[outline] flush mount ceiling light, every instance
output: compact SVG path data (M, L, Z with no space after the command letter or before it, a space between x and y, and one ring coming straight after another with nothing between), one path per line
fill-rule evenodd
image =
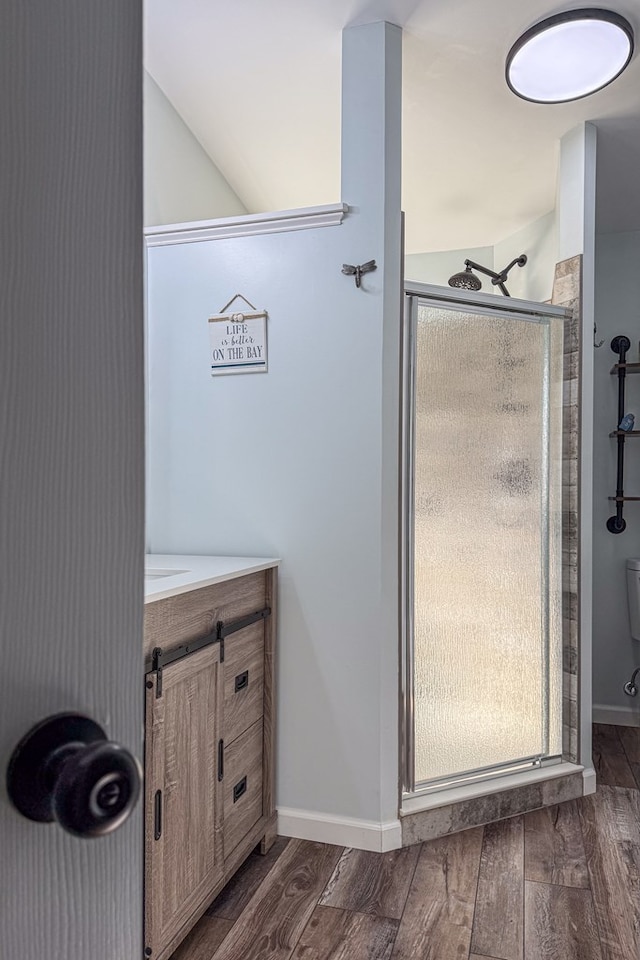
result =
M512 91L523 99L540 103L562 103L585 97L603 88L621 74L632 58L634 47L633 29L625 18L611 11L589 8L560 13L535 24L518 39L509 52L506 63L506 81Z

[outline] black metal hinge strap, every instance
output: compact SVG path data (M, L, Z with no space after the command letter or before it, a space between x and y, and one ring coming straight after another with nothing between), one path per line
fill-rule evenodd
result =
M206 636L194 640L165 652L160 647L156 647L152 654L151 660L146 663L146 672L156 672L167 666L220 641L217 629Z
M163 673L162 668L162 650L159 646L153 649L152 658L151 671L156 673L156 698L160 698L162 694Z
M222 621L218 621L214 632L165 652L159 647L154 648L150 659L145 666L145 673L155 672L157 676L156 691L156 698L162 697L162 669L178 661L215 643L220 643L220 662L224 661L224 641L226 637L247 627L254 623L267 619L271 614L271 609L267 607L240 619L226 623Z
M253 624L262 620L266 620L271 614L271 609L268 607L234 621L226 623L223 621L218 621L216 631L217 636L220 642L220 661L223 662L225 658L225 638Z
M230 635L243 629L261 620L266 620L271 614L271 608L267 607L234 621L229 622L219 621L217 625L217 636L219 640L223 640Z

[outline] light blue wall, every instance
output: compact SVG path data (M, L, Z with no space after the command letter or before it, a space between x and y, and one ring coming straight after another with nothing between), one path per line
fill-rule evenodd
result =
M247 212L245 206L150 75L144 71L144 225L155 225L236 216Z
M352 208L343 225L320 229L155 247L148 253L149 379L149 549L159 553L266 555L281 557L278 675L278 807L378 822L396 821L398 796L398 502L399 346L401 295L400 248L400 158L401 30L388 24L376 23L345 30L343 54L343 199ZM238 292L268 312L269 372L211 378L207 319ZM360 263L375 257L379 269L365 277L360 290L341 270L342 263Z

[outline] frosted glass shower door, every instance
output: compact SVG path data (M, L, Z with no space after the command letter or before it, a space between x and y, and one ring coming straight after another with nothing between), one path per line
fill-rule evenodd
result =
M415 299L413 321L412 568L414 784L461 779L478 772L530 762L561 753L561 573L562 319L551 317L496 313L461 305L439 305Z

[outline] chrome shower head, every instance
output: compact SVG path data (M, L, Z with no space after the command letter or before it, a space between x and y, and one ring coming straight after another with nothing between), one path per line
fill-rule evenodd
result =
M479 291L482 286L480 279L473 273L470 266L466 266L465 270L455 274L449 278L448 283L451 287L474 291Z

